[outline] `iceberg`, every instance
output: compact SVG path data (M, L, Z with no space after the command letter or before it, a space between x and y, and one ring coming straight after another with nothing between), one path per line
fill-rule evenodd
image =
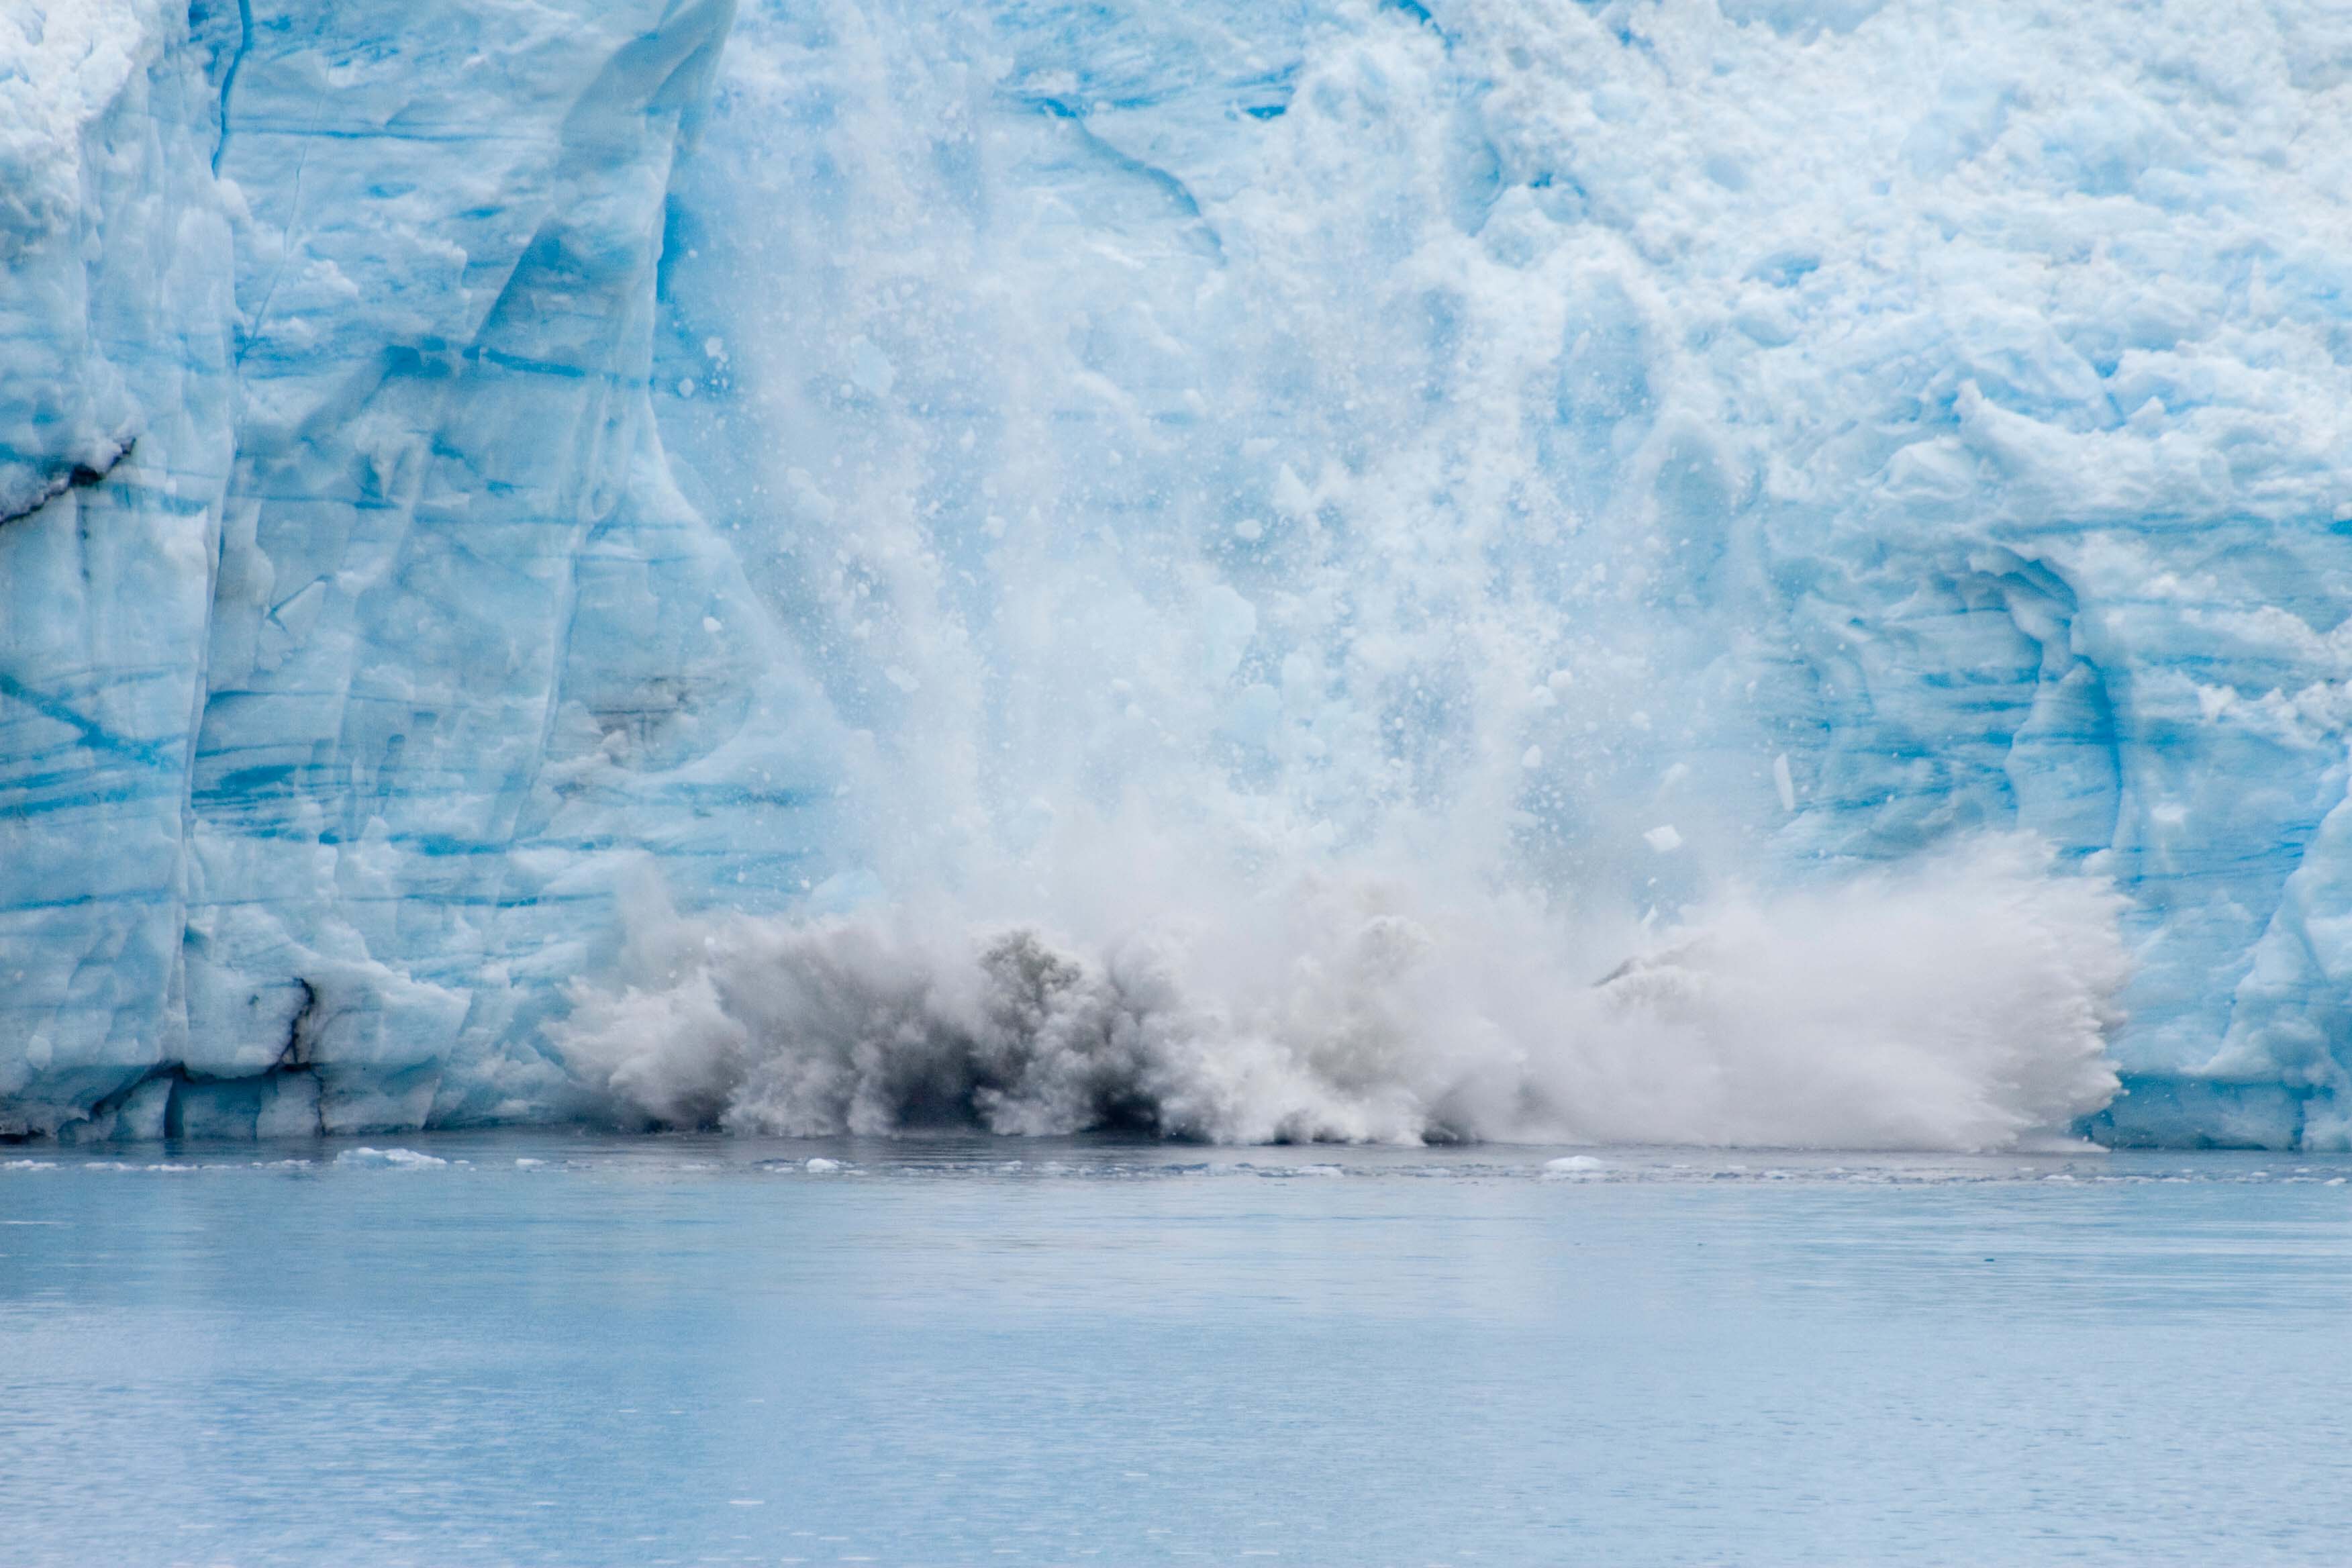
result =
M1117 1124L1213 1139L1491 1137L1987 1148L2083 1135L2111 1143L2352 1147L2352 16L2335 5L1952 10L1911 0L1465 0L1067 5L655 0L406 6L32 0L0 25L0 1130L71 1138L275 1135L589 1117L792 1131L882 1131L944 1114L1015 1133Z

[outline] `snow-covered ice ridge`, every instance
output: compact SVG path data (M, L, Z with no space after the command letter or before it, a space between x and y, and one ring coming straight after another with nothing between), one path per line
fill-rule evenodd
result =
M1203 1137L1505 1135L1997 1148L2069 1129L2119 1142L2352 1143L2352 6L2335 1L1962 8L1906 0L1428 0L1428 4L625 0L375 5L29 0L0 23L0 1124L72 1136L352 1131L610 1114L784 1131L870 1131L953 1110L1013 1132L1125 1121Z

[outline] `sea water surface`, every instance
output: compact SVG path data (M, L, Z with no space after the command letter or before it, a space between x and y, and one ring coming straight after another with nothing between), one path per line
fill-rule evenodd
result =
M0 1560L12 1564L969 1563L1618 1564L2343 1563L2352 1542L2352 1159L2177 1152L1974 1159L1496 1148L1226 1150L970 1137L814 1143L503 1132L285 1146L0 1151Z

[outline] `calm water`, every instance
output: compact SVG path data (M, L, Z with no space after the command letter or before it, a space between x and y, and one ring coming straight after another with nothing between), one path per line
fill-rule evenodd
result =
M350 1144L119 1152L0 1150L0 1560L11 1564L656 1563L1523 1564L2332 1563L2352 1556L2352 1161L2223 1155L1966 1161L1610 1152L1598 1174L1546 1174L1547 1150L1201 1152L1107 1142L906 1142L824 1144L507 1134L400 1140L445 1164L386 1163Z

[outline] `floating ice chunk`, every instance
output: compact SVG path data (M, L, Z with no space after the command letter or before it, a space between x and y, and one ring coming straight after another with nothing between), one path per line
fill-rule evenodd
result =
M1596 1157L1586 1155L1574 1155L1548 1160L1542 1168L1548 1175L1572 1175L1594 1173L1606 1168L1607 1163Z
M1680 848L1684 841L1678 830L1671 825L1662 825L1643 832L1643 838L1653 849L1660 853L1670 853Z
M405 1148L377 1149L365 1146L339 1152L334 1163L340 1166L361 1168L377 1168L418 1169L446 1166L448 1161Z
M843 1163L824 1157L812 1157L805 1162L803 1169L811 1173L823 1173L839 1172L845 1168Z

